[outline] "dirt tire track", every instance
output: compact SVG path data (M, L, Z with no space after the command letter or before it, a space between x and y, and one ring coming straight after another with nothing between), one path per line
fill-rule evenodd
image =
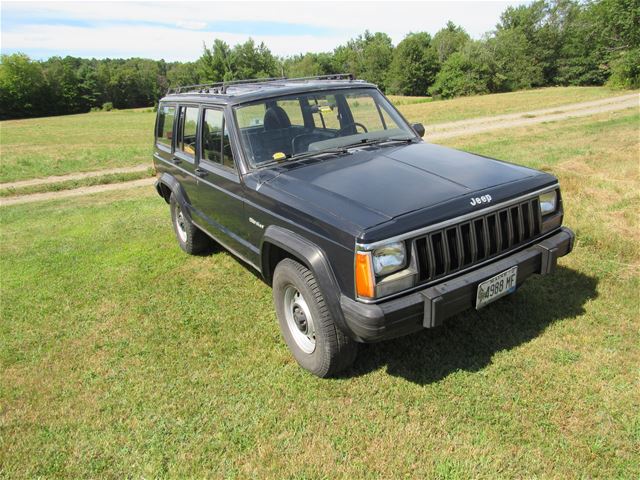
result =
M0 189L19 188L40 185L50 184L96 177L113 174L122 174L143 172L153 167L149 164L143 164L132 167L123 167L86 172L82 172L63 175L52 176L4 183L0 183Z
M445 139L465 135L472 135L494 130L520 127L530 125L595 115L601 113L617 111L632 108L640 108L639 94L634 94L621 101L609 102L586 108L572 109L563 108L563 110L551 109L553 113L542 115L537 115L533 112L523 112L516 115L502 116L509 117L505 120L494 120L498 117L486 117L482 119L474 119L470 121L453 122L448 124L434 125L425 135L427 140ZM454 123L458 123L457 129Z
M91 186L53 192L46 192L30 194L12 197L8 197L0 198L0 207L49 200L74 197L96 193L129 189L142 186L149 187L156 181L155 177L118 183Z

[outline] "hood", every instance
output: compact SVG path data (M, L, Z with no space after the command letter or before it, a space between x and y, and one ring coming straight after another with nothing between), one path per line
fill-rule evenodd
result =
M501 185L520 181L545 173L481 156L426 143L418 143L399 147L388 147L358 150L351 154L339 157L280 166L277 174L267 181L271 187L332 213L363 229L369 228L407 214L460 198L469 199L476 193Z

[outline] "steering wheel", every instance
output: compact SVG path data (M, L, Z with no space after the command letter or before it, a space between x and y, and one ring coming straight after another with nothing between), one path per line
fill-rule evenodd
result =
M364 130L364 134L368 132L367 128L362 124L358 122L352 122L339 129L337 133L338 136L341 136L343 132L353 126L358 127L360 127ZM357 128L356 129L356 134L357 132Z
M313 139L315 135L314 133L302 133L292 138L292 156L302 151L302 148L300 148L304 143L304 141L309 139L309 138Z

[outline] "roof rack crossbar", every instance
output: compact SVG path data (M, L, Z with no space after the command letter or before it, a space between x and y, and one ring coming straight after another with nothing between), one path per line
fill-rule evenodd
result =
M171 94L190 93L203 93L226 94L229 86L238 86L250 84L275 83L283 81L292 82L315 80L355 80L354 74L348 73L342 73L340 74L332 74L292 78L278 77L238 80L199 84L187 85L169 88L167 95Z

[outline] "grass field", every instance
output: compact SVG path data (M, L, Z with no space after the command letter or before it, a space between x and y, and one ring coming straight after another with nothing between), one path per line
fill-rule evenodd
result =
M640 326L638 302L640 253L638 238L640 201L638 113L629 111L468 137L447 144L551 171L560 177L566 206L566 223L579 235L573 254L562 259L554 277L532 278L518 293L482 310L458 316L439 329L361 349L355 368L338 380L319 380L298 368L280 338L268 288L224 251L193 258L181 253L172 235L167 206L149 188L0 209L1 324L0 334L0 476L8 478L50 476L60 477L365 478L638 478L640 474Z
M153 126L156 114L148 109L138 109L0 122L0 183L63 174L137 165L151 162ZM614 91L601 87L563 87L432 102L426 102L424 97L392 97L404 115L411 121L420 121L427 125L458 119L518 112L602 98L613 95L630 93L626 91Z
M151 109L101 112L55 117L6 121L0 122L0 155L2 159L0 163L0 182L5 182L72 173L151 163L153 127L156 115Z
M0 189L0 198L5 197L12 197L18 195L28 195L36 193L61 191L85 187L126 182L155 176L155 171L151 165L147 170L135 172L106 174L92 177L74 180L68 180L47 184L34 185L19 187L12 187Z
M625 90L613 90L603 87L553 87L533 90L459 98L449 100L424 103L424 97L395 97L391 99L399 103L398 107L406 118L413 122L421 122L427 125L480 117L490 116L557 107L569 104L597 100L617 95L624 95L632 92Z

